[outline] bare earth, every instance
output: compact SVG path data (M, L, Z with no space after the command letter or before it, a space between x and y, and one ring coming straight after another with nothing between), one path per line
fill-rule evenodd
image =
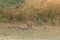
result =
M22 25L18 23L19 24L15 23L16 24L12 23L0 23L0 40L60 40L60 26L53 26L47 25L41 26L37 26L36 29L30 29L26 30L22 30L18 27L24 26Z

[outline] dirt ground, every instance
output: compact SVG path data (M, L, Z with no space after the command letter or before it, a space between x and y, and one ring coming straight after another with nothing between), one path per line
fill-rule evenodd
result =
M24 26L18 23L0 23L0 40L60 40L60 26L54 26L48 25L40 26L36 26L36 29L32 29L22 30L18 27Z

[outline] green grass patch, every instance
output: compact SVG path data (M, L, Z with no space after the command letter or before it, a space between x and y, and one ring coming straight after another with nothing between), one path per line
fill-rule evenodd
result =
M6 20L6 18L2 15L0 15L0 22L5 22Z
M17 3L21 3L25 1L23 0L0 0L0 8L9 8L13 6L19 4Z
M54 12L53 14L52 10L48 10L48 12L47 19L49 24L51 24L53 19L54 19Z
M38 18L37 23L37 25L43 25L43 20L40 18Z

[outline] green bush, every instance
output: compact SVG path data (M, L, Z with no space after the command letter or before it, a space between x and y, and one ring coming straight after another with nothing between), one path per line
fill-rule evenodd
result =
M5 22L6 20L6 18L2 15L0 15L0 22Z
M50 11L49 9L47 17L48 23L50 23L51 24L54 18L54 14L51 9Z
M17 14L16 21L21 22L23 22L25 19L25 15L22 13L18 15Z
M41 18L38 18L37 21L37 25L43 25L44 22L43 21Z
M0 0L0 8L9 8L20 3L24 2L24 0Z

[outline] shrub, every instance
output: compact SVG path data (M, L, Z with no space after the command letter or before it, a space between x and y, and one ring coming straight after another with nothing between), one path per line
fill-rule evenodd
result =
M25 19L25 15L22 13L18 15L17 14L16 21L21 22L23 22Z
M0 22L5 22L6 20L5 16L4 15L0 15Z
M49 24L51 24L54 18L54 14L52 10L48 10L47 20Z
M36 22L37 22L37 25L43 25L44 22L43 21L41 18L38 18Z

